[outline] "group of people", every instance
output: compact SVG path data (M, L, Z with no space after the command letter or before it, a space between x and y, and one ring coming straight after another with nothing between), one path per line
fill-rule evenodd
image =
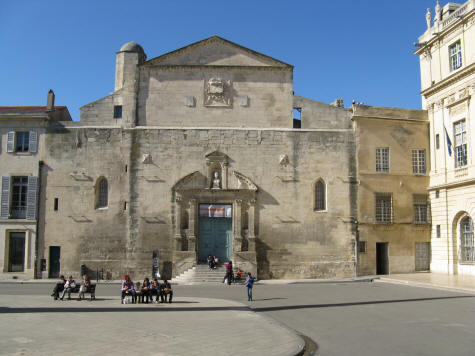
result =
M159 302L164 303L168 301L168 303L172 303L173 293L170 283L165 279L161 284L156 277L151 283L148 277L144 279L143 283L139 282L134 283L131 279L130 275L126 274L122 283L121 290L121 303L125 304L126 300L125 297L130 297L132 303L153 303L153 296L155 296L155 303Z
M217 256L214 256L208 255L207 260L208 265L210 269L216 269L219 263L219 260Z
M226 271L223 279L223 283L227 283L229 285L234 282L237 282L241 280L242 276L242 271L239 267L237 270L236 275L234 275L233 264L232 266L232 261L229 261L229 262L225 264Z
M60 301L64 299L66 292L68 295L68 299L71 300L71 293L76 289L77 285L71 274L66 281L64 275L61 275L59 280L56 284L51 295L56 300L60 299ZM81 281L80 285L78 298L75 300L80 301L84 298L85 293L90 289L91 283L87 274L84 274Z

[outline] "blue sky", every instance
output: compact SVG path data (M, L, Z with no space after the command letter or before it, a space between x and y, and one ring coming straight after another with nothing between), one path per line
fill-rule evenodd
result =
M296 94L328 103L339 97L343 98L347 107L354 100L370 105L412 108L421 108L419 65L413 44L426 29L425 14L427 7L434 8L436 0L342 0L336 1L302 0L286 1L282 0L200 1L192 0L116 1L12 0L0 0L0 41L1 45L0 88L0 105L45 105L47 92L51 88L56 92L56 105L67 105L74 119L79 120L79 107L111 93L114 86L115 54L126 41L135 41L142 45L149 59L214 35L218 35L246 47L294 65L294 90Z

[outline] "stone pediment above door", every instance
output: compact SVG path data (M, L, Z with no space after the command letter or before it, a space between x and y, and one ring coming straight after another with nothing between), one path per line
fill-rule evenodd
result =
M243 174L239 172L235 171L231 171L228 179L227 188L222 187L218 188L217 187L213 188L212 183L212 179L209 180L207 176L197 170L185 176L178 181L173 187L173 191L196 190L211 190L215 191L224 190L248 190L252 191L257 192L258 188L256 184L249 178Z
M225 154L219 151L213 151L205 156L205 167L204 172L196 171L189 174L177 181L173 188L174 191L192 190L221 191L238 190L257 191L258 189L257 185L247 176L239 172L228 169L229 163L229 157Z

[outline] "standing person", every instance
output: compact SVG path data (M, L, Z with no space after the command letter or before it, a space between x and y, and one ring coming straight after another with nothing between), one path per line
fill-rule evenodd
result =
M76 283L71 275L70 275L64 286L64 289L60 298L60 300L63 300L66 293L68 293L68 298L70 301L71 297L71 294L72 290L76 287Z
M126 295L131 295L132 297L132 301L135 302L136 298L135 287L133 282L128 274L126 274L122 283L121 292L121 302L122 304Z
M56 300L59 298L59 293L63 291L64 290L64 286L66 282L64 275L62 275L61 274L60 279L55 286L51 295L52 297L53 295L55 301Z
M234 279L233 268L232 261L230 261L225 265L226 267L226 272L225 279L227 279L227 284L230 285L231 285L231 283Z
M78 296L77 301L82 301L80 300L85 298L84 297L85 292L89 290L91 283L90 285L90 281L87 275L88 274L84 274L79 291L79 295Z
M248 276L246 277L245 284L246 290L247 288L248 301L252 301L252 294L253 284L255 280L252 276L250 272L248 272Z

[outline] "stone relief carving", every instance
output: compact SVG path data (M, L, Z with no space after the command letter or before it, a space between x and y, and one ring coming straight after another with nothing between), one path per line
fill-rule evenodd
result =
M212 107L230 107L232 104L232 89L230 80L225 80L221 78L211 78L205 82L204 95L204 105Z
M280 155L279 159L279 163L281 167L286 167L290 162L287 154L284 154Z

